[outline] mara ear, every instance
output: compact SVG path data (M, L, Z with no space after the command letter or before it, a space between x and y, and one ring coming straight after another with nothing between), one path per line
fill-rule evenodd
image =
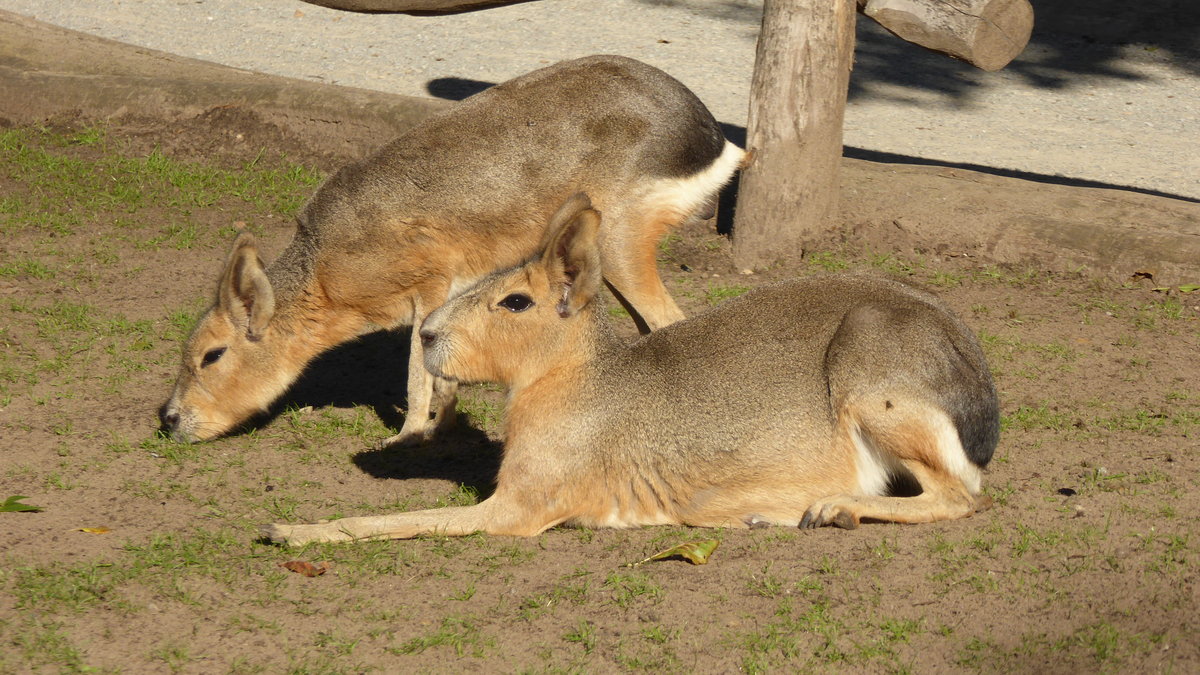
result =
M602 279L598 241L598 233L601 219L599 212L591 208L590 200L585 193L576 193L564 203L550 220L544 237L541 261L548 273L552 287L560 294L556 308L560 316L565 318L573 315L589 303L599 290Z
M217 305L229 314L235 324L245 330L247 338L253 341L261 339L274 313L275 305L274 294L257 249L253 235L244 231L236 239L219 283Z

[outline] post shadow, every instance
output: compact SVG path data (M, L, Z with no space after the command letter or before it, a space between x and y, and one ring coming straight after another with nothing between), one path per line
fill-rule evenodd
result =
M460 101L468 97L481 92L495 85L494 83L466 78L454 77L434 78L426 83L426 89L429 94L437 98L454 101Z

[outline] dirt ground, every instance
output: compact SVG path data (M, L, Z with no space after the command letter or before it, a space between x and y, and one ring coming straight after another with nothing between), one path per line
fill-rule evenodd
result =
M406 337L374 334L321 358L275 410L248 432L193 447L156 438L156 409L170 393L182 338L211 295L226 247L238 226L258 232L269 259L291 238L290 216L330 165L327 157L307 156L303 144L230 112L182 121L127 119L99 130L74 119L40 128L0 126L0 501L22 494L39 512L0 512L0 672L322 673L493 671L515 672L1096 671L1190 672L1200 668L1200 492L1200 293L1143 278L1121 281L1045 271L1058 265L1002 266L946 248L914 247L898 226L895 241L870 240L871 249L842 247L837 240L759 273L744 276L732 266L728 240L707 224L691 226L663 242L660 271L689 315L761 283L827 271L872 268L941 293L981 337L996 377L1004 414L1001 444L984 480L996 507L966 520L915 526L872 524L858 529L715 531L660 527L629 531L553 530L531 539L480 536L281 549L255 539L258 524L468 503L487 493L498 462L499 392L482 386L463 393L461 427L424 448L378 451L372 445L402 422ZM707 566L673 562L624 567L677 542L710 538L722 541ZM1031 183L1020 204L1054 217L1060 199ZM325 575L309 578L278 566L290 559L329 564ZM883 217L883 204L854 210L864 221ZM1097 218L1120 218L1097 199Z

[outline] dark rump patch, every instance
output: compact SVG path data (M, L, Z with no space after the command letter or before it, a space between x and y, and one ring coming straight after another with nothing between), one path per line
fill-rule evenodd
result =
M999 438L999 406L995 393L989 382L984 391L977 396L968 397L960 396L956 397L946 406L946 410L955 426L967 458L978 467L983 468L990 462Z

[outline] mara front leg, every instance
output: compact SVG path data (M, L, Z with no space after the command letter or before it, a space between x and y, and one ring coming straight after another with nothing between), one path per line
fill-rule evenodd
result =
M414 312L414 320L411 332L409 358L407 373L407 411L401 430L396 434L381 441L380 447L417 445L428 441L439 431L447 428L453 424L455 417L457 384L451 381L435 377L424 366L424 352L419 333L419 328L427 312Z
M450 507L379 516L353 517L312 524L271 524L260 527L260 534L275 543L296 546L319 542L339 542L361 540L406 539L423 535L462 536L478 532L496 535L534 536L562 521L551 517L546 513L523 508L512 501L494 496L477 505L461 507Z

